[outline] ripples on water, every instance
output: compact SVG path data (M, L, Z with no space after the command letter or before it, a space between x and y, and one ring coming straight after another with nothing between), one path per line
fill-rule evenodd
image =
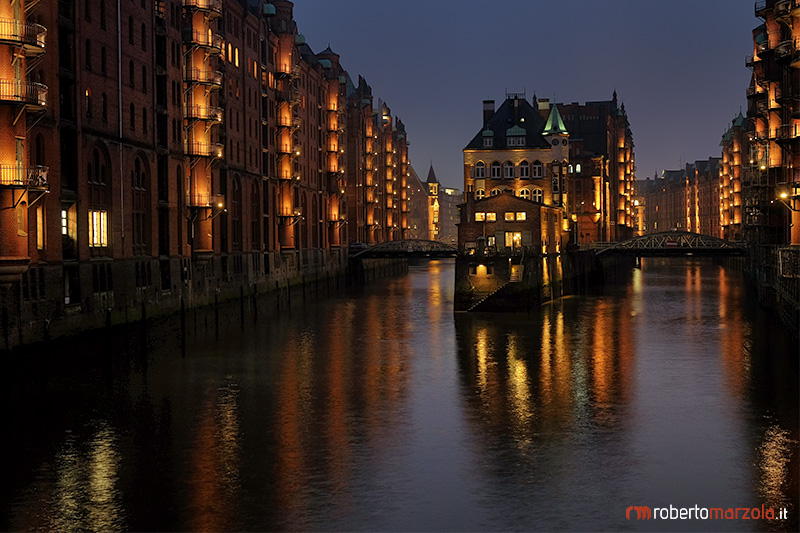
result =
M218 332L213 312L190 314L186 357L181 356L175 321L162 321L143 335L136 329L116 339L83 340L76 346L27 355L24 364L5 373L5 415L11 451L5 454L4 530L88 530L553 530L638 529L797 530L798 470L797 350L757 311L738 274L707 262L650 260L625 284L594 295L563 298L527 315L452 315L453 265L445 260L412 267L409 275L351 293L281 309L240 326L225 312ZM692 507L788 507L792 519L784 522L662 521L638 522L624 520L628 505ZM105 354L111 344L117 353L111 361Z

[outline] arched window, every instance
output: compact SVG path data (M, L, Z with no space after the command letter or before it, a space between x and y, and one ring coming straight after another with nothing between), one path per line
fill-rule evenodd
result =
M581 165L579 162L575 167L575 172L577 173L581 173Z
M88 38L85 42L85 69L92 71L92 63L91 42Z
M130 87L135 88L135 81L134 64L133 60L129 60L129 81Z
M514 165L510 161L506 161L504 164L504 178L507 179L513 179L514 177Z
M495 161L491 163L491 178L497 179L501 178L501 166L499 162Z
M491 192L491 196L496 196L502 193L502 190L499 188L493 188Z
M530 190L526 188L524 188L519 190L519 196L524 199L529 200L530 200L531 194L530 195Z
M143 133L147 134L148 124L148 115L147 108L143 108L142 111L142 129Z
M542 178L544 174L543 173L543 166L541 162L537 160L532 165L531 170L531 174L532 178Z
M108 118L107 101L107 97L105 93L104 92L101 96L101 113L103 122L107 122Z
M480 188L475 191L475 198L477 199L481 199L485 198L486 194L485 193L485 189L481 188Z
M146 66L142 66L142 91L147 94L147 70Z
M542 203L543 201L543 193L542 189L538 188L534 188L531 192L531 197L532 201L538 203Z
M574 165L570 164L568 166L568 172L569 174L573 174L574 170L573 171L573 166Z
M485 177L485 164L481 161L479 161L475 166L475 178L478 179L484 179Z
M85 90L85 105L86 107L85 112L87 117L92 117L92 92L90 87Z
M133 17L129 15L128 25L129 41L130 45L134 43L134 26Z
M135 130L135 107L133 103L130 103L129 109L130 119L130 128L131 130Z
M526 161L522 161L519 166L519 175L521 179L529 179L530 177L530 167L528 162Z
M142 23L141 28L141 49L146 51L147 47L146 45L147 41L147 32L145 23Z
M552 192L555 194L559 193L559 179L557 176L552 179Z
M102 29L106 29L106 14L105 1L101 0L99 12L100 12L100 28Z
M107 74L107 58L106 49L105 47L101 47L100 56L100 66L102 76Z

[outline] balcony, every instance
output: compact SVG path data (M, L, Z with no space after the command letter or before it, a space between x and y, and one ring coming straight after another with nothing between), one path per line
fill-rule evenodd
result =
M300 65L295 65L283 64L275 73L276 77L281 78L295 79L299 78L300 74Z
M278 146L278 153L286 155L299 156L301 151L300 146L283 143Z
M291 119L281 118L278 119L278 126L281 127L295 129L299 129L302 124L301 118L295 117Z
M184 139L184 152L188 155L196 157L202 157L223 158L223 153L224 145L219 143L197 142L190 142Z
M186 28L183 32L183 39L184 43L190 44L201 47L218 54L222 52L223 48L223 40L221 36L217 34Z
M776 135L776 140L779 142L789 142L794 140L798 138L798 129L796 125L792 124L783 124L777 128Z
M47 94L47 86L40 83L17 80L0 80L0 102L8 103L21 104L37 107L42 107L46 106Z
M208 14L210 16L221 16L222 12L222 0L182 0L182 4L185 9L195 11L201 11Z
M38 24L6 19L0 19L0 42L23 47L28 57L45 52L45 46L47 30L44 26Z
M222 108L213 106L194 104L196 105L190 105L186 104L184 107L184 117L188 119L208 121L221 124L224 112Z
M49 167L43 166L26 167L15 165L0 165L0 186L6 187L17 188L47 189L48 185L48 175Z
M199 84L208 85L219 89L222 86L223 76L221 72L208 68L194 68L186 67L184 70L184 79L191 84Z
M186 203L188 207L203 208L223 209L225 204L225 198L223 195L205 194L194 194L188 193L186 199Z

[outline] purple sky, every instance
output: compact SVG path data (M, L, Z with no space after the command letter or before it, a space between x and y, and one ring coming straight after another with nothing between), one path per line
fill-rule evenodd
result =
M449 186L463 188L463 148L482 126L482 99L496 99L498 107L509 90L566 102L610 99L614 88L627 110L634 138L638 178L644 179L665 168L680 168L681 163L720 155L719 139L741 108L745 109L750 72L744 65L745 55L752 52L751 29L758 25L753 0L572 0L546 1L535 0L454 1L296 0L294 13L299 29L315 52L330 45L354 80L360 73L407 127L411 162L424 181L431 159L440 181Z

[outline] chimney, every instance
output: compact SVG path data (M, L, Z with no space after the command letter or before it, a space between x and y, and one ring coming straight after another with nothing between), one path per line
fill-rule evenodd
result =
M538 109L540 114L545 120L548 118L549 114L550 107L550 103L548 98L542 98L538 100Z
M485 127L489 120L493 115L495 111L495 100L483 100L483 123Z

